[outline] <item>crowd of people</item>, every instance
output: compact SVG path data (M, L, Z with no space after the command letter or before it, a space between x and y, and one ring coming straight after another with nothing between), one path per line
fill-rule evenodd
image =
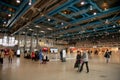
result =
M31 52L31 55L29 51L25 51L24 54L24 58L31 59L34 61L36 61L40 60L40 63L44 64L49 61L47 54L48 53L43 53L41 49L40 51Z
M5 56L6 57L8 58L8 62L11 63L12 63L13 58L15 53L12 49L9 49L6 53L6 50L5 49L1 49L0 52L0 63L3 64Z
M89 56L93 53L90 51L84 50L81 52L82 51L77 51L76 61L74 65L74 68L78 68L78 71L81 72L82 72L84 65L85 63L86 67L86 71L88 74L89 70L89 59L90 57ZM40 51L31 52L31 53L27 51L24 52L24 58L30 59L34 61L38 61L39 59L40 63L41 64L47 64L45 63L49 61L47 54L48 53L43 53L41 49ZM14 50L10 49L7 51L8 54L6 55L6 51L3 49L1 49L0 52L0 63L3 64L5 56L6 57L8 58L8 62L11 63L12 63L13 58L15 53ZM111 54L112 54L112 51L110 51L107 49L104 54L105 60L106 58L106 63L109 63ZM62 61L62 54L61 56L62 52L61 50L60 54L60 58ZM96 53L98 52L96 51L95 51Z

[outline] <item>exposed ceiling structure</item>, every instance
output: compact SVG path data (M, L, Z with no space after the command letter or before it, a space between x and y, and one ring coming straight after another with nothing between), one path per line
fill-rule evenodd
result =
M52 39L58 39L70 41L72 40L73 41L86 39L90 39L94 37L101 37L101 36L117 34L118 36L120 33L120 1L118 0L19 0L20 2L21 3L17 3L18 0L0 0L0 23L1 31L4 32L6 31L7 32L13 35L20 33L20 34L24 35L26 34L31 36L32 35L36 36L38 33L39 37L44 37ZM32 5L28 5L29 3L30 1ZM3 28L4 30L1 29Z

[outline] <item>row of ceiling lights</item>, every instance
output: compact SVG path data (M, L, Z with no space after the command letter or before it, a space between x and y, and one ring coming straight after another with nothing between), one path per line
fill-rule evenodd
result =
M29 1L28 5L32 5L32 0L29 0ZM21 0L16 0L16 2L20 4L21 2Z
M109 32L105 32L105 35L109 35ZM97 34L99 35L95 35L95 36L104 35L102 34ZM39 32L45 33L45 31L41 31ZM59 37L62 37L64 35L59 35ZM34 35L37 35L37 33L34 33ZM90 37L90 35L85 36L88 37ZM25 32L21 33L24 34L25 34ZM120 32L120 30L117 31ZM75 36L74 34L73 36ZM32 30L32 29L31 28L31 30ZM85 32L85 31L84 30L84 32ZM68 33L68 35L69 35L69 34Z
M41 27L37 25L34 27L39 28ZM48 30L52 30L52 28L47 28ZM41 31L39 32L45 33L45 31ZM29 30L32 31L34 30L30 28ZM25 33L24 31L23 35Z
M64 25L63 21L62 23L61 21L61 25ZM51 20L52 19L48 19L49 23Z
M105 10L107 10L109 6L107 2L102 2L104 3L100 6ZM85 5L87 3L84 1L82 1L80 2L81 6Z

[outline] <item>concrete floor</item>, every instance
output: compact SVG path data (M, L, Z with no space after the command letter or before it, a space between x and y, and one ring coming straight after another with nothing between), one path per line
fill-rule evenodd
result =
M37 62L30 60L22 58L24 57L18 58L14 58L13 62L12 64L8 63L8 61L6 57L4 60L4 64L2 65L0 65L0 80L120 80L120 59L119 61L120 54L119 56L115 56L119 59L117 59L114 57L111 58L111 62L107 64L105 62L103 56L102 58L98 56L94 56L93 58L89 60L89 64L90 72L88 73L86 73L86 68L84 65L83 71L81 73L76 71L78 70L73 68L75 60L76 59L70 59L63 63L58 60L59 61L51 61L46 64L40 64L39 61Z

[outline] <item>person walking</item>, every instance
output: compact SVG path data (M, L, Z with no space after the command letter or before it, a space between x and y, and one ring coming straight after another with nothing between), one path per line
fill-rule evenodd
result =
M10 64L11 62L12 64L13 55L14 57L14 53L10 48L8 59Z
M79 72L81 72L83 69L84 64L86 64L87 74L89 72L88 59L88 55L87 51L84 51L82 57L83 63L82 64Z

